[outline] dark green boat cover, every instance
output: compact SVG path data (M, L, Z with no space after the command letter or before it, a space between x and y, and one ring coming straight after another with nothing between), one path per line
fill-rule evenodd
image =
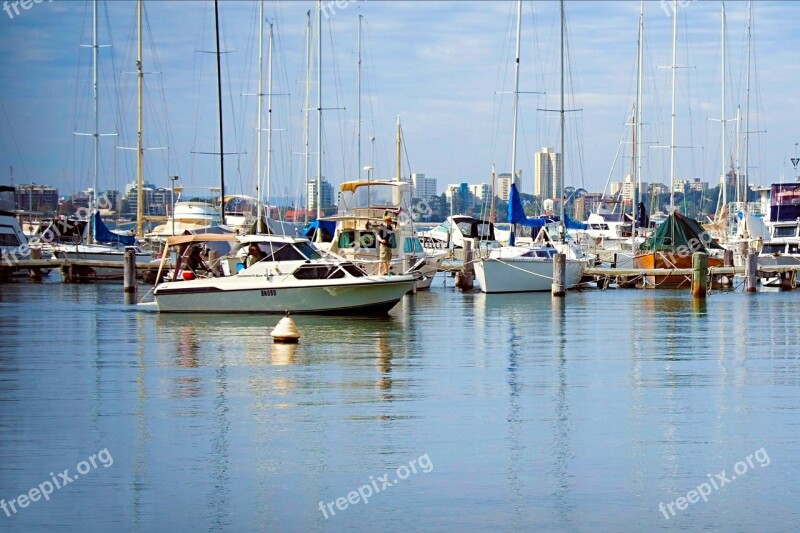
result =
M706 252L710 249L723 249L720 245L704 230L696 220L675 212L656 228L655 232L643 243L643 249L653 251L674 251L678 248L688 249L693 252Z

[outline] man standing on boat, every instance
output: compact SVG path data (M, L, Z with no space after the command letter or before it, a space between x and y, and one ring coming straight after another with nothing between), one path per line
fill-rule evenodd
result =
M394 228L391 216L387 213L383 218L384 223L380 227L378 231L377 237L380 247L380 274L385 276L389 274L395 241Z

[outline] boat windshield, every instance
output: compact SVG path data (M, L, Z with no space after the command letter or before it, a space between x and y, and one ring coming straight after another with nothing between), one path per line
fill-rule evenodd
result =
M304 255L308 260L316 260L321 259L321 255L315 247L309 243L305 242L299 242L294 245L300 253Z
M370 208L374 207L396 209L400 207L404 202L403 195L408 196L409 187L405 184L398 185L394 184L377 183L368 185L360 185L353 190L344 190L340 192L339 213L347 213L351 212L355 209Z

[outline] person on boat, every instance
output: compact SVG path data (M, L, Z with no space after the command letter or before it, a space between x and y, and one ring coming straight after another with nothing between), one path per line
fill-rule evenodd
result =
M207 272L211 272L211 270L202 258L200 246L193 246L189 255L186 260L186 267L196 274L198 270L203 270Z
M380 274L385 275L389 274L395 241L394 228L391 216L387 213L383 218L384 223L379 228L377 237L380 247Z
M253 243L248 247L248 253L245 264L246 264L246 267L249 267L260 261L266 257L266 253L259 248L258 245Z

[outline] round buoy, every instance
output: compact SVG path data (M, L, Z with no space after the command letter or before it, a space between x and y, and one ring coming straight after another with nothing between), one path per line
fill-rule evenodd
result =
M283 343L298 343L301 335L292 319L288 315L281 319L271 333L274 342Z

